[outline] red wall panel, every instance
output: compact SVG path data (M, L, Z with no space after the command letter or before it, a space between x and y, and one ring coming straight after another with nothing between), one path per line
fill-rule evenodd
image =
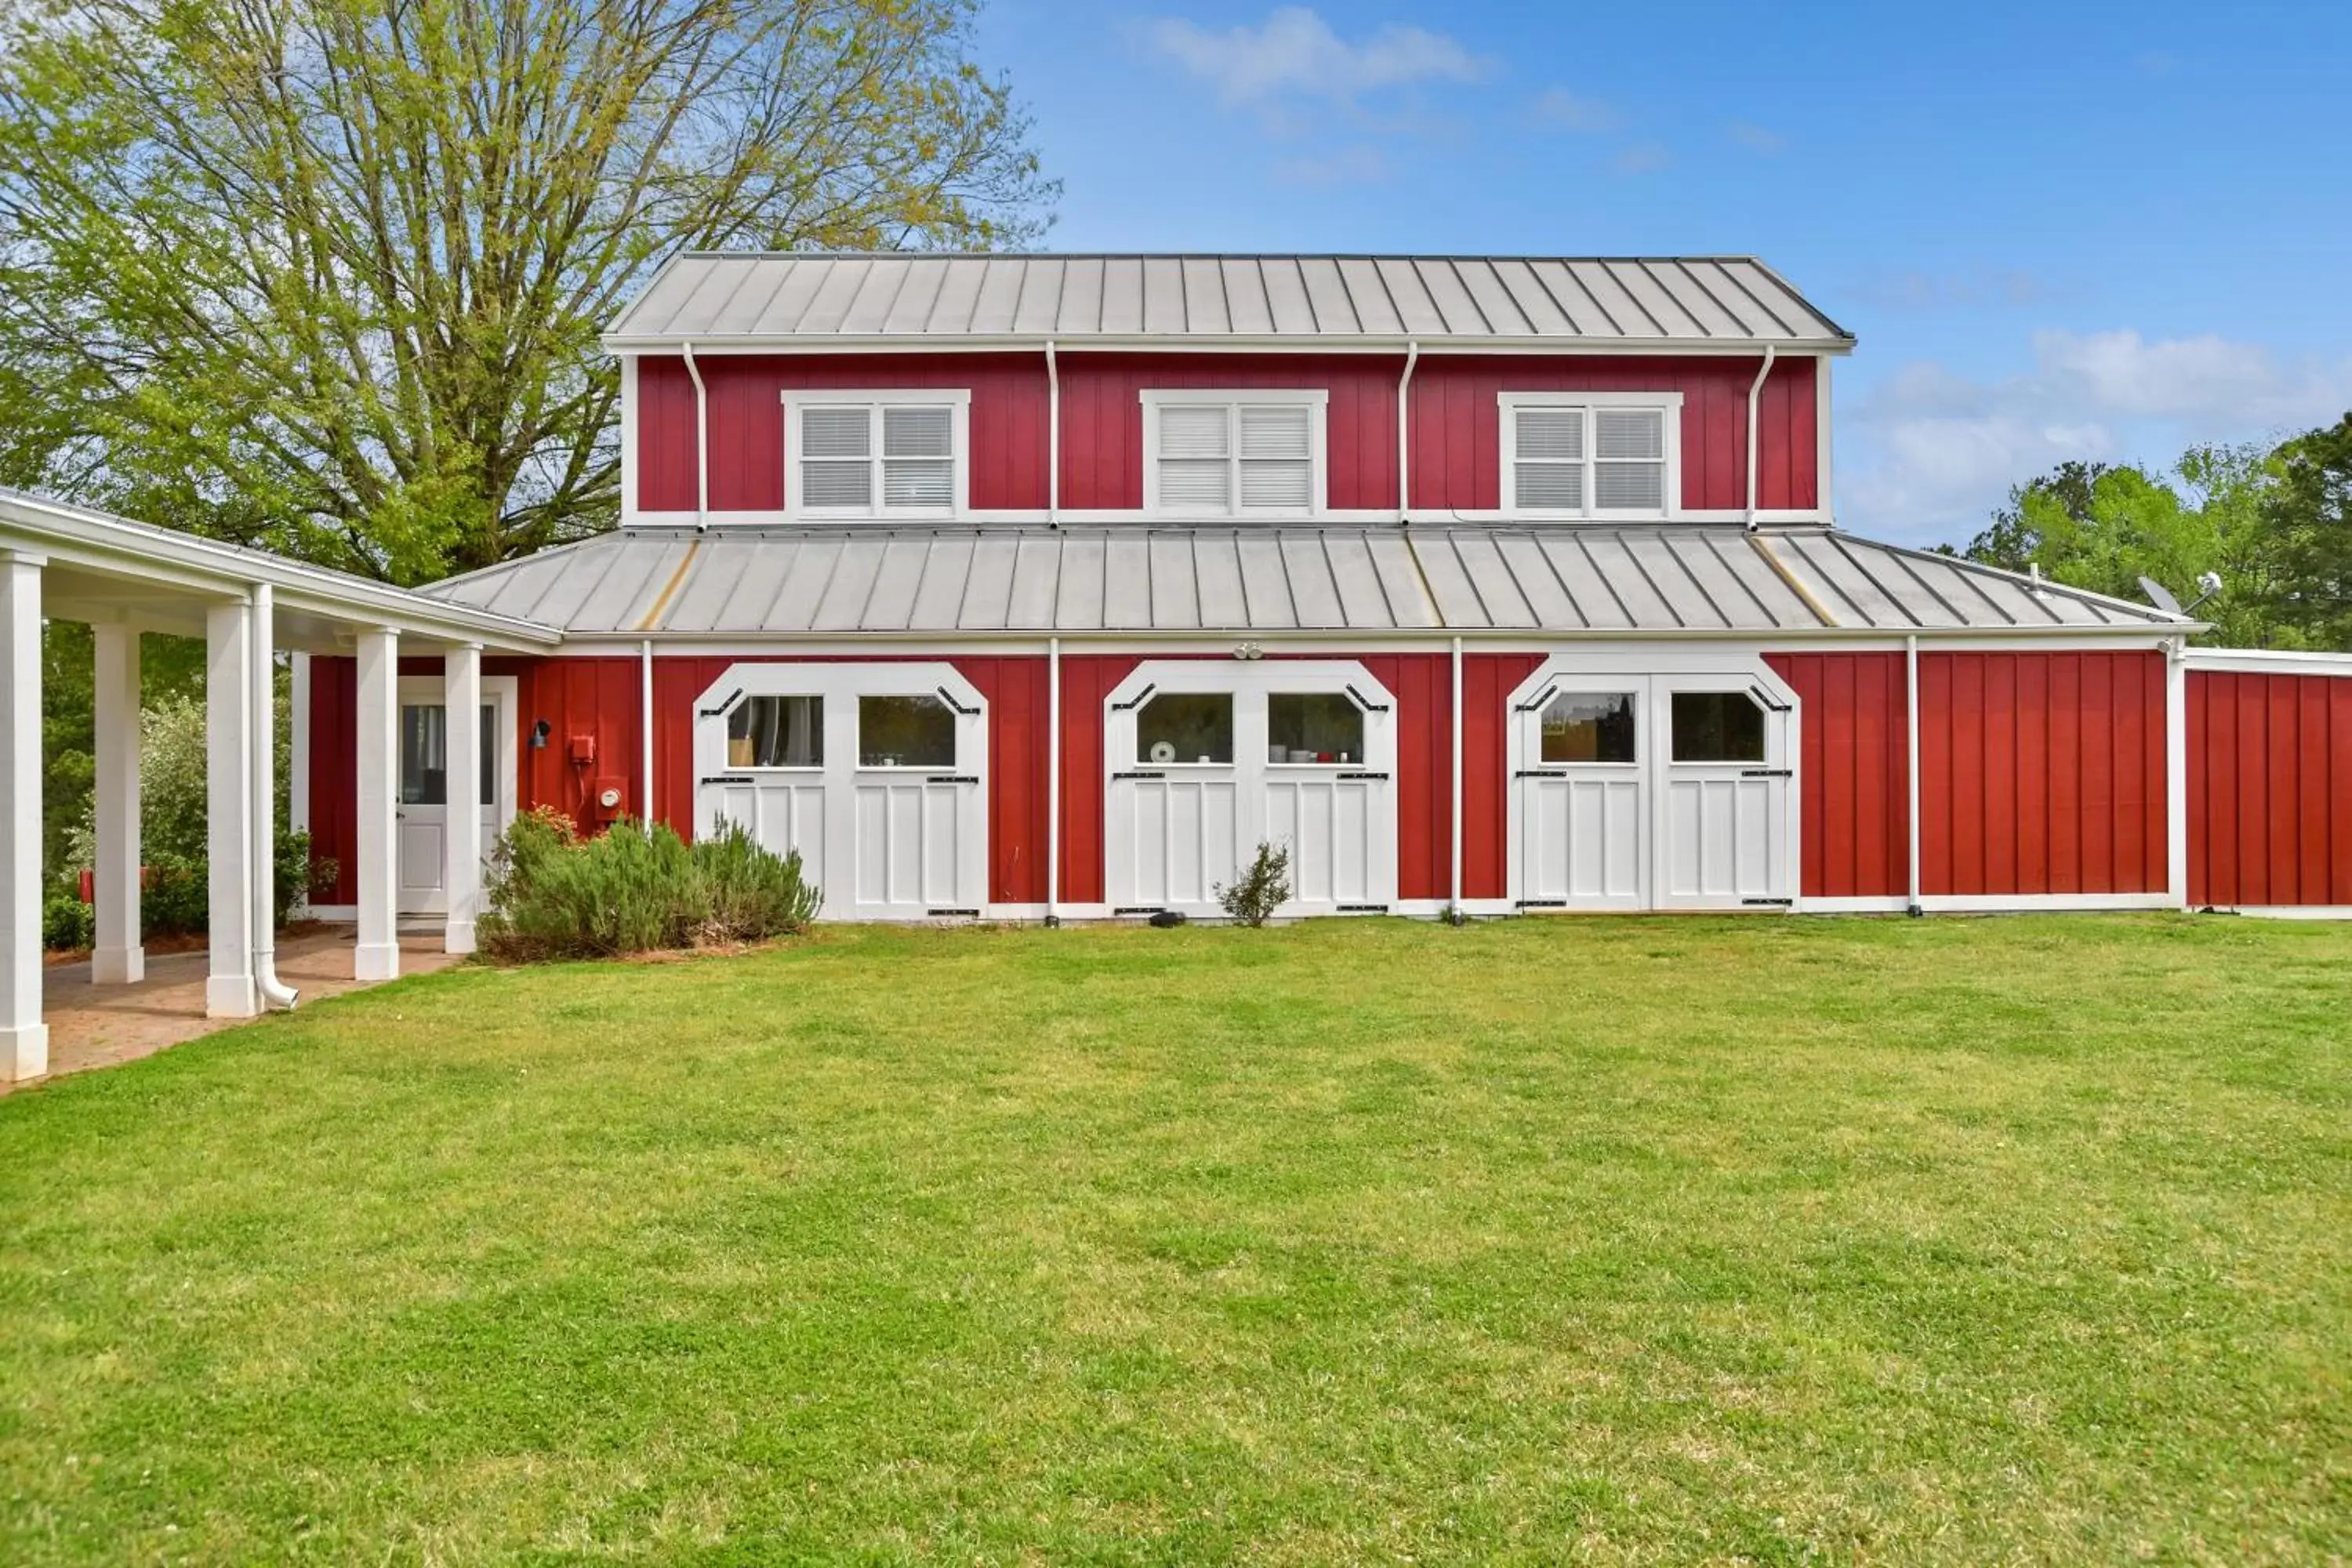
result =
M1800 695L1801 892L1813 898L1907 897L1908 888L1907 685L1904 655L1888 652L1769 654L1766 661Z
M781 395L787 388L970 387L972 506L983 510L1043 510L1046 505L1048 389L1041 353L711 356L698 360L707 388L711 450L710 504L715 511L774 511L783 506L784 437ZM1138 509L1142 504L1141 391L1150 388L1328 389L1328 505L1339 510L1389 510L1396 505L1396 394L1403 356L1076 353L1062 353L1062 505L1073 509ZM1500 504L1498 394L1506 390L1662 390L1683 394L1683 504L1695 510L1744 507L1748 390L1759 363L1756 357L1570 357L1426 355L1418 363L1412 389L1413 506L1423 510L1493 510ZM637 362L637 506L650 511L692 511L696 503L693 387L680 359L647 355ZM1795 355L1778 362L1759 400L1759 505L1769 510L1806 510L1817 505L1815 361Z
M314 657L310 661L308 747L309 814L312 861L331 858L337 866L337 879L321 901L346 904L356 900L356 660L351 658Z
M1921 890L1930 896L2155 892L2166 888L2165 664L2161 652L1928 652L1920 655Z
M1580 359L1450 355L1423 358L1412 385L1412 505L1417 510L1492 510L1501 506L1498 395L1505 391L1664 391L1682 393L1682 500L1688 510L1733 509L1746 506L1747 395L1760 363L1757 357L1660 358L1591 357ZM1816 506L1817 427L1815 362L1807 356L1778 360L1759 398L1759 506L1767 510L1802 510Z
M970 388L971 503L982 510L1042 510L1046 506L1047 384L1041 354L895 354L810 356L715 355L697 359L706 384L712 462L709 501L713 510L780 510L784 505L785 435L782 395L790 389ZM647 356L638 363L638 505L646 510L692 510L695 507L693 387L680 359Z
M1498 900L1507 897L1509 762L1507 746L1511 693L1545 662L1536 654L1465 655L1464 665L1464 807L1462 829L1464 847L1463 895L1465 900Z
M2189 899L2193 907L2352 905L2352 677L2192 670L2188 677Z

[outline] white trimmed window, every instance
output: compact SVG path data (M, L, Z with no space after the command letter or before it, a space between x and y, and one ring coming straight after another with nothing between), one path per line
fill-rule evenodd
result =
M1305 517L1325 510L1325 432L1328 395L1324 391L1225 392L1150 389L1141 392L1145 449L1144 507L1150 514L1194 518Z
M1679 467L1680 395L1504 393L1500 395L1501 510L1511 516L1561 518L1663 518L1680 510Z
M787 510L798 518L877 518L954 515L968 509L968 390L929 390L865 393L787 393L784 397L786 426Z

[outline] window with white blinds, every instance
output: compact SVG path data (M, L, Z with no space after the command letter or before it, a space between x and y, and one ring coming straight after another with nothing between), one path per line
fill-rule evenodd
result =
M1320 508L1323 491L1320 458L1324 402L1322 394L1220 394L1151 391L1143 394L1148 456L1146 509L1159 514L1199 517L1309 515Z
M964 406L960 395L929 394L787 399L792 471L790 510L795 513L853 516L951 513L959 508L963 496L961 442Z
M1678 423L1675 405L1659 400L1573 398L1505 393L1502 402L1502 510L1512 514L1567 517L1664 516L1677 505L1675 445Z

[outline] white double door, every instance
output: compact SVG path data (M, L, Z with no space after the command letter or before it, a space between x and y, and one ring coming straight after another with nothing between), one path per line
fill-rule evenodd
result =
M745 663L734 666L698 699L695 724L698 835L709 835L723 821L737 822L770 850L801 854L803 877L823 892L822 919L897 921L982 914L987 901L987 713L982 695L946 662L863 664Z
M1286 915L1385 912L1396 899L1395 711L1393 696L1355 662L1187 660L1147 662L1110 694L1105 706L1107 897L1114 912L1175 910L1192 916L1219 916L1218 889L1242 876L1263 842L1286 850L1291 897L1277 912Z
M1522 686L1512 705L1511 895L1522 910L1757 909L1786 906L1794 899L1794 695L1764 666L1645 671L1561 658Z
M450 779L447 770L447 722L445 683L440 678L404 678L399 680L398 773L395 815L396 905L402 914L446 914L448 814L471 804L482 817L481 842L485 860L514 812L516 679L511 676L483 678L481 705L477 717L481 776L469 782Z

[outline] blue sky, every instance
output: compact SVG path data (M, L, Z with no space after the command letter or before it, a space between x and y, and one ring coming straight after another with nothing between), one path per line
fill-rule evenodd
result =
M1604 253L1754 252L1774 265L1861 341L1837 372L1837 508L1844 524L1889 540L1965 542L2012 484L2069 456L2168 464L2191 441L2260 439L2335 418L2352 395L2352 5L1881 5L1606 6L1501 3L1281 5L991 0L979 26L982 58L1012 74L1050 171L1066 184L1050 244L1062 248Z

